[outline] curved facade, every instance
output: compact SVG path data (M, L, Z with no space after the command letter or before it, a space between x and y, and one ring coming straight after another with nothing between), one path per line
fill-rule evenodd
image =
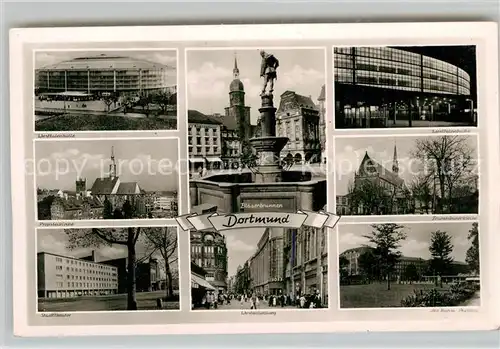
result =
M401 90L441 94L470 95L470 75L458 67L446 62L430 57L415 53L388 47L346 47L344 48L335 48L335 78L337 83L352 84Z
M123 56L116 56L101 55L89 57L81 57L43 67L35 71L35 87L41 92L53 92L80 91L92 94L98 94L105 92L120 94L131 92L146 92L154 90L163 90L176 85L176 73L175 68L156 63Z
M206 271L205 279L219 291L225 292L227 289L227 250L225 237L218 232L210 230L211 231L195 231L191 232L191 261L202 268Z

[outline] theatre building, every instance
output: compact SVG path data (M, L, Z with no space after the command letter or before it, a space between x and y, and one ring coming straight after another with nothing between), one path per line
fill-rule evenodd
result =
M116 294L118 290L118 271L116 267L94 262L93 256L80 259L43 252L37 253L37 283L38 297L43 298L65 298L83 296L94 296Z
M419 49L400 47L396 48L386 47L340 47L334 49L335 97L335 128L361 128L439 126L477 126L475 87L475 75L458 66L443 60L444 53L437 55L437 49L432 50L424 47ZM471 47L454 47L455 50L463 49L464 54L470 54Z

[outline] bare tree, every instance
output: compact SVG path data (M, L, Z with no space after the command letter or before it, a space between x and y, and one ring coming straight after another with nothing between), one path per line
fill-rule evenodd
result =
M127 250L127 310L137 310L136 289L136 266L137 262L136 247L137 242L141 233L141 227L130 227L121 229L109 228L74 229L67 229L64 231L68 234L69 249L94 247L97 248L102 245L118 245L125 246Z
M433 195L431 187L430 178L424 175L420 175L415 178L410 185L410 190L412 194L413 199L420 202L422 204L426 214L428 214L432 204Z
M472 155L473 151L467 143L467 137L455 135L451 136L430 137L425 139L416 141L416 148L412 155L423 162L425 169L425 174L431 178L436 178L439 183L440 200L438 200L438 213L443 212L443 202L445 197L448 196L448 209L451 210L453 198L452 196L454 185L462 180L466 176L470 176L472 161Z
M145 237L150 247L160 253L164 262L163 266L166 277L166 298L173 296L173 274L172 265L177 262L178 258L177 247L178 243L177 230L175 227L160 227L156 228L150 228L144 232Z

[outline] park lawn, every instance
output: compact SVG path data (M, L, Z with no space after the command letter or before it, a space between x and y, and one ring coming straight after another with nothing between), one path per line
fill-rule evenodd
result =
M35 130L44 132L55 131L101 131L124 130L168 130L177 128L177 121L175 116L159 117L131 117L121 114L98 115L86 114L66 114L41 120L35 121Z
M372 308L395 307L401 307L401 300L407 296L413 293L414 290L426 290L434 288L436 286L432 284L391 284L391 290L387 290L387 285L384 281L383 283L376 283L361 285L344 285L340 286L340 308ZM443 292L447 289L446 285L443 285Z
M115 295L88 297L62 298L38 299L38 312L67 312L90 311L125 311L127 307L127 294L119 294ZM138 310L156 310L156 299L165 296L165 290L152 292L139 292L136 294ZM179 301L174 302L163 302L163 310L180 310Z

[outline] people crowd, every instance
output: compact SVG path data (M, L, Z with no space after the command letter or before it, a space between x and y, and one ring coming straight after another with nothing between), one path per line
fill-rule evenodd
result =
M232 300L239 302L242 308L258 309L261 303L267 304L268 307L284 307L311 308L322 308L322 302L321 295L319 290L309 293L305 293L299 292L295 295L291 293L289 295L282 293L280 289L277 294L260 295L255 293L256 292L250 293L235 294L212 291L207 291L201 302L201 306L206 309L218 309L220 305L230 305Z

